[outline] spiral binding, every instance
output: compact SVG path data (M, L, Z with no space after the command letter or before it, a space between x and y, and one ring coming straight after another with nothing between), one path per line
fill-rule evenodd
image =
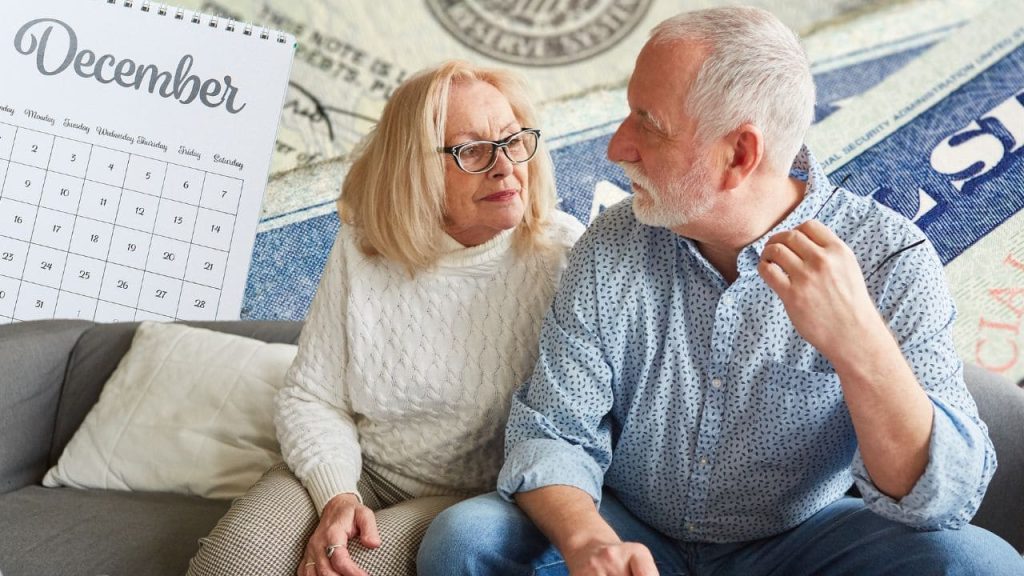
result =
M197 12L187 12L183 9L160 4L153 5L149 0L143 0L138 8L143 12L149 13L155 8L157 15L162 16L170 15L176 20L184 21L188 13L190 24L200 24L207 17L207 26L214 29L221 28L228 32L235 32L236 27L243 24L234 20L204 15ZM246 36L258 35L260 39L267 40L274 36L277 42L283 44L287 42L287 35L281 32L262 27L255 26L250 23L245 23L242 28L242 34ZM108 5L120 5L126 8L133 8L138 0L105 0Z

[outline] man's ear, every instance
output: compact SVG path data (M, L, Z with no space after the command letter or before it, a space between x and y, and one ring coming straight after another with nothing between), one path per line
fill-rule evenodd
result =
M745 123L724 137L722 143L725 148L725 158L723 180L723 188L728 189L736 189L745 182L749 176L757 170L764 158L764 141L763 134L759 128L753 124Z

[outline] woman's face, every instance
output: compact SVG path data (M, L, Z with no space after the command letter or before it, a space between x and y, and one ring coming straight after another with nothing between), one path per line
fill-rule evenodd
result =
M495 163L488 172L469 174L460 169L451 154L445 154L446 215L445 230L450 236L465 246L475 246L488 241L502 231L516 227L522 220L528 197L528 162L513 165L500 149ZM492 85L481 81L463 81L453 83L449 95L444 146L448 147L471 141L488 140L497 142L522 129L506 97Z

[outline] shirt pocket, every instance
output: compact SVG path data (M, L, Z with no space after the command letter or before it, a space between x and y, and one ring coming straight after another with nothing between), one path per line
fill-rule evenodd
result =
M756 419L759 433L787 457L797 454L807 455L816 452L825 446L845 442L844 438L852 431L851 424L838 377L834 372L814 372L768 360L761 384Z

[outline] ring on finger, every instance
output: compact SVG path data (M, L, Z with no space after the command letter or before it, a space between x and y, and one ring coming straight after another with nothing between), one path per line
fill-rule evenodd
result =
M326 547L325 549L327 558L331 558L335 552L335 549L345 547L345 544L334 544Z

